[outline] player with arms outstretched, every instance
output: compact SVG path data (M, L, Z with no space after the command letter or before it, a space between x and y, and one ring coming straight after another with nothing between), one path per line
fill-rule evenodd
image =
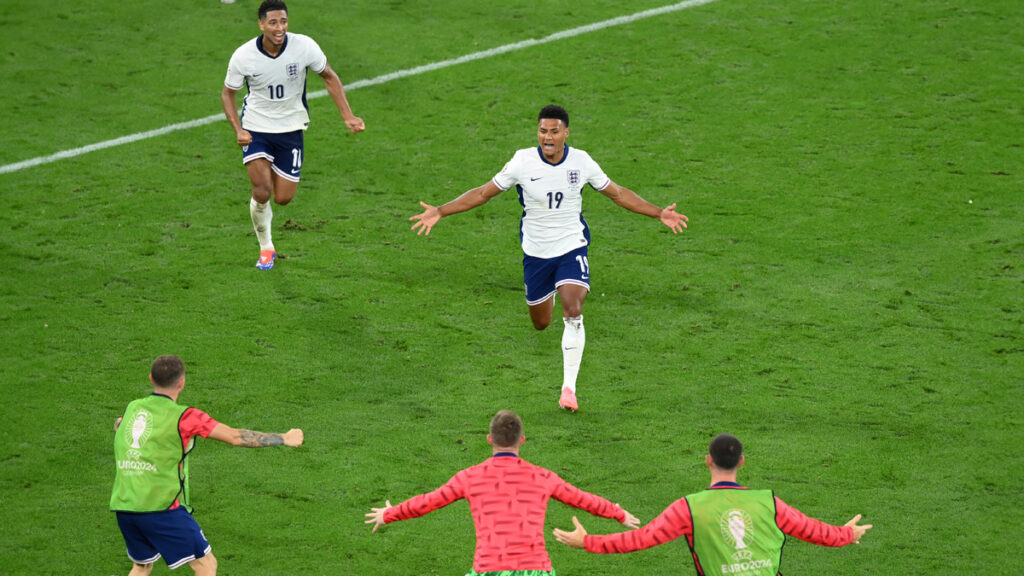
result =
M289 204L296 193L303 161L303 131L310 125L306 97L306 75L308 69L321 76L348 129L355 134L365 129L364 121L353 114L340 79L330 66L325 55L315 41L307 36L288 32L288 14L286 4L279 0L265 0L258 9L258 21L262 34L239 47L231 57L221 97L224 112L235 132L252 186L250 213L260 246L260 256L256 266L262 270L273 269L277 257L271 234L272 212L270 200L281 205ZM236 94L245 85L248 89L240 118L236 106Z
M737 483L737 472L744 462L742 442L730 434L720 434L711 441L705 461L711 473L711 485L708 489L679 499L648 524L639 530L606 535L589 535L576 517L572 518L576 529L571 532L555 529L554 534L558 542L595 553L627 553L652 547L685 537L691 552L697 574L728 574L779 575L784 543L787 535L821 546L836 547L857 544L872 525L858 524L862 518L859 514L842 526L835 526L807 516L784 502L770 490L751 490Z
M552 321L555 292L561 301L564 329L561 343L563 354L563 381L559 405L565 409L577 411L576 383L585 344L582 308L590 287L590 270L588 257L589 229L582 216L582 191L588 184L623 208L657 219L677 234L687 227L688 217L676 212L674 203L663 209L645 200L632 191L613 182L587 153L566 144L569 133L569 114L562 106L550 105L542 109L538 117L538 147L521 149L491 181L470 190L444 205L434 206L421 202L424 212L410 218L419 234L428 234L441 218L480 206L501 192L516 187L523 210L520 227L526 295L531 320L536 330L545 330Z
M493 456L482 463L460 471L444 485L434 491L414 497L396 506L387 501L384 508L372 508L365 523L374 525L373 532L385 524L419 517L464 498L468 501L476 530L476 549L472 571L467 575L499 572L513 576L536 576L552 573L551 562L546 550L543 531L547 505L551 498L601 517L612 518L629 527L639 526L638 519L615 504L601 497L581 490L561 479L557 474L519 458L519 449L526 440L521 419L514 411L501 410L492 418L487 440L493 447Z
M185 365L177 355L163 355L153 361L150 373L153 393L130 403L115 424L114 448L116 472L110 503L125 541L129 558L134 562L130 576L148 576L157 560L163 557L169 568L173 569L187 564L200 576L215 576L217 569L217 561L204 534L191 514L188 457L195 445L196 437L210 438L237 446L254 447L281 446L301 447L304 437L302 429L293 429L282 435L234 428L218 422L199 409L178 404L177 400L185 385Z

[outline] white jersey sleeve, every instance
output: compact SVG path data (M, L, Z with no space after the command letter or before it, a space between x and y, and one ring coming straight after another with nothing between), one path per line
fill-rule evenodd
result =
M522 151L518 151L506 164L502 170L491 180L502 190L507 190L518 183L519 179L524 167L524 163L522 157Z
M580 162L582 179L593 188L599 191L603 190L609 185L611 181L598 164L585 151L574 149L582 157Z
M306 102L306 83L307 69L319 74L323 72L328 64L326 56L314 40L305 35L288 33L282 50L274 57L263 50L261 36L251 40L237 49L230 59L224 85L233 90L239 90L244 86L248 87L241 114L242 128L252 131L271 133L282 133L305 129L309 123L308 108Z

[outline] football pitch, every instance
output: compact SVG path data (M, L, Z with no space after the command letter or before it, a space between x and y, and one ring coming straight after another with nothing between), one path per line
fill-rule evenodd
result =
M3 167L220 114L219 96L231 51L257 34L256 2L5 2L2 7L0 178L0 300L2 408L0 574L126 574L131 567L108 502L113 479L112 424L128 402L149 392L148 367L157 354L179 354L190 369L182 401L229 425L271 432L302 427L306 443L299 449L248 450L202 440L191 457L194 512L226 574L462 575L472 567L474 531L466 502L371 533L362 516L371 508L429 491L489 455L486 426L497 409L514 409L526 423L523 457L649 521L676 499L708 486L703 456L713 435L729 431L746 444L742 484L767 489L810 516L839 525L860 512L874 527L858 546L827 550L790 538L783 553L783 574L1015 574L1021 570L1015 535L1023 524L1024 294L1024 16L1017 0L847 2L718 0L583 31L580 27L671 5L671 0L290 1L289 30L318 40L367 130L350 135L329 98L312 98L302 182L294 202L275 209L274 238L281 259L271 273L253 268L259 251L248 212L249 185L230 126L221 120L21 168ZM570 145L589 152L612 179L661 207L676 201L691 227L679 236L588 189L583 211L591 230L591 291L584 310L588 335L575 415L559 410L561 324L534 331L524 301L516 193L507 191L480 208L442 220L429 237L416 237L407 218L489 180L518 149L536 145L536 112L553 102L572 114ZM619 532L621 525L551 502L544 534L558 576L694 573L684 541L628 555L596 556L555 543L551 528L570 528L574 513L592 533ZM311 73L307 89L321 92L324 83Z

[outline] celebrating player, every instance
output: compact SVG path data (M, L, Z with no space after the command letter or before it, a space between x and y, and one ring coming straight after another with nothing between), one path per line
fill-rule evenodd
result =
M260 255L256 268L263 270L273 269L276 258L276 252L271 235L272 211L270 199L281 205L289 203L296 193L303 160L303 132L309 125L309 116L306 101L306 70L311 70L321 76L348 129L355 134L365 129L364 121L353 114L340 79L327 62L327 58L315 41L306 35L288 33L288 17L286 4L279 0L265 0L259 7L258 18L261 35L238 48L231 57L221 98L224 111L236 134L237 144L242 147L243 157L252 186L250 213L260 246ZM244 86L248 87L240 120L236 105L236 92Z
M774 495L771 490L750 490L736 483L738 469L743 465L742 445L736 437L722 433L713 439L705 459L711 473L710 489L678 499L650 523L639 530L601 536L589 535L577 519L573 518L576 529L572 532L554 529L555 538L563 544L597 553L625 553L649 548L686 536L698 574L779 574L786 534L822 546L839 547L858 542L872 525L858 525L861 516L857 515L843 526L834 526L806 516Z
M177 404L177 399L185 385L185 365L178 356L167 355L156 358L151 367L152 394L130 403L115 424L114 451L117 469L109 507L114 511L126 544L128 555L134 564L129 576L149 576L155 562L162 557L171 569L187 564L200 576L215 576L217 561L205 536L191 514L187 458L194 447L196 436L214 439L237 446L258 447L285 445L295 447L303 443L303 430L293 429L284 434L273 434L233 428L220 423L201 410Z
M569 115L563 107L551 105L541 109L538 119L538 147L521 149L491 181L464 193L454 200L437 207L421 202L424 212L410 218L418 234L428 234L442 217L466 211L481 205L503 191L516 186L523 212L520 226L526 298L533 326L538 330L546 329L552 321L554 296L557 291L561 303L564 328L561 345L563 353L563 382L559 405L565 409L577 411L576 383L585 344L582 308L590 287L590 271L588 257L589 229L581 214L583 187L588 184L623 208L658 219L677 234L687 227L688 217L676 212L674 203L662 209L609 179L594 160L584 151L569 147L565 142L569 135Z
M639 526L638 519L610 501L572 486L553 472L529 463L519 457L519 449L526 439L521 419L514 411L501 410L493 417L487 441L493 446L493 456L482 463L458 472L444 485L432 492L416 496L396 506L387 501L385 508L372 508L365 523L372 524L374 533L383 524L419 517L463 498L468 501L476 530L476 550L471 574L498 573L520 576L546 574L553 571L544 543L543 528L548 500L552 498L600 517L612 518L629 527Z

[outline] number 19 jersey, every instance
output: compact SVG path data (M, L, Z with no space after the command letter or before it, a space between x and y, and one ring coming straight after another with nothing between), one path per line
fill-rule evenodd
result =
M518 150L501 172L494 176L493 181L502 191L516 186L523 211L520 228L521 243L525 254L539 258L555 258L588 244L587 228L582 216L582 189L587 183L597 190L605 189L611 181L596 162L586 152L566 146L562 161L553 165L545 159L539 147Z
M268 133L283 133L306 129L310 123L306 98L306 80L307 68L318 74L326 70L327 58L316 42L308 36L288 33L280 51L276 57L269 55L263 48L262 35L239 47L229 61L225 84L229 89L239 90L244 86L248 87L241 114L241 124L245 130Z

